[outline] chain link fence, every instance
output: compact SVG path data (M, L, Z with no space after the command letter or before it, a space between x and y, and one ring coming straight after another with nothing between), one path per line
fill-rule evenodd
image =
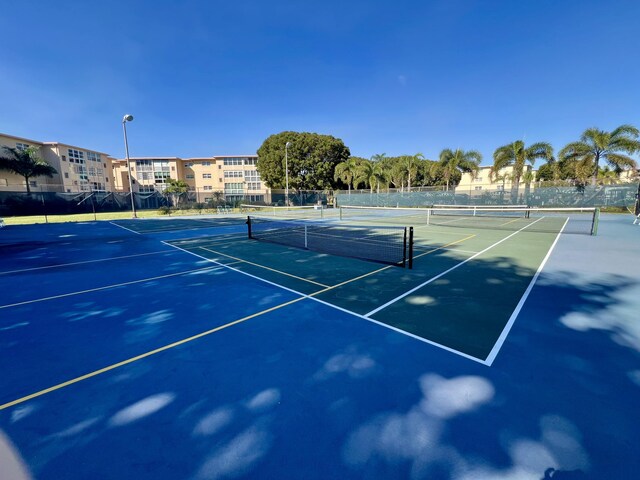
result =
M597 186L557 186L520 188L515 195L510 191L500 191L465 193L457 193L452 190L448 191L374 192L353 191L349 193L340 192L336 196L337 206L347 206L426 207L434 205L484 205L489 206L512 205L527 205L533 207L621 207L632 208L635 203L638 190L638 183Z

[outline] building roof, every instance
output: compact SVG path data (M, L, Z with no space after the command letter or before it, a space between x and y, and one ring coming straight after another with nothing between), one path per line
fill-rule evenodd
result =
M20 137L13 135L2 133L0 131L0 136L2 136L17 139L15 140L20 140L31 143L43 145L43 142L25 138L24 137Z

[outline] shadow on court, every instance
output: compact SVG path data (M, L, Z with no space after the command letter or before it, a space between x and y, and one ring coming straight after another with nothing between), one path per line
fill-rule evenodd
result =
M568 478L569 472L582 472L582 478L632 479L640 464L636 454L638 421L636 414L640 377L637 367L640 350L632 323L616 314L623 298L639 287L637 281L620 275L605 282L557 282L572 276L566 271L559 277L543 278L530 297L531 307L522 314L494 368L485 367L308 300L53 393L0 412L0 425L24 463L36 478L237 478L493 478ZM619 319L607 328L578 328L570 319L578 313L596 321L614 315ZM165 301L168 313L180 318L182 308ZM138 338L138 346L149 345L149 336ZM117 342L104 346L118 352ZM170 328L160 321L157 329Z

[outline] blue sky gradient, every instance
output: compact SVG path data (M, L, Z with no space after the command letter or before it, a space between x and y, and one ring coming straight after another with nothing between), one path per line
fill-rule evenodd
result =
M59 141L124 157L120 119L127 112L136 117L128 127L131 155L185 157L254 153L268 135L288 130L316 132L340 137L355 155L368 158L377 153L392 155L421 153L434 160L443 148L478 149L489 165L494 148L517 139L551 142L557 150L590 126L609 130L625 122L639 126L640 85L639 34L640 3L636 0L498 1L443 0L431 1L237 1L170 1L51 2L23 0L3 3L3 45L0 49L0 132L45 141Z

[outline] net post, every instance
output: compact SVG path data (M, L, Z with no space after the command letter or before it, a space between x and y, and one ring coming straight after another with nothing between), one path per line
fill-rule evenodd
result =
M598 226L600 213L600 208L596 208L594 212L593 218L592 221L591 235L593 236L597 235Z
M248 238L251 239L252 239L252 225L250 216L247 216L247 219L246 223L248 227Z
M339 208L339 220L343 220L343 208L341 205Z
M307 226L305 223L304 228L304 244L306 250L308 247L308 233Z
M433 209L429 208L427 210L427 220L426 224L429 225L430 225L430 221L431 211Z
M411 269L413 268L413 239L414 235L413 226L411 226L410 228L409 226L409 231L408 260L408 268Z

